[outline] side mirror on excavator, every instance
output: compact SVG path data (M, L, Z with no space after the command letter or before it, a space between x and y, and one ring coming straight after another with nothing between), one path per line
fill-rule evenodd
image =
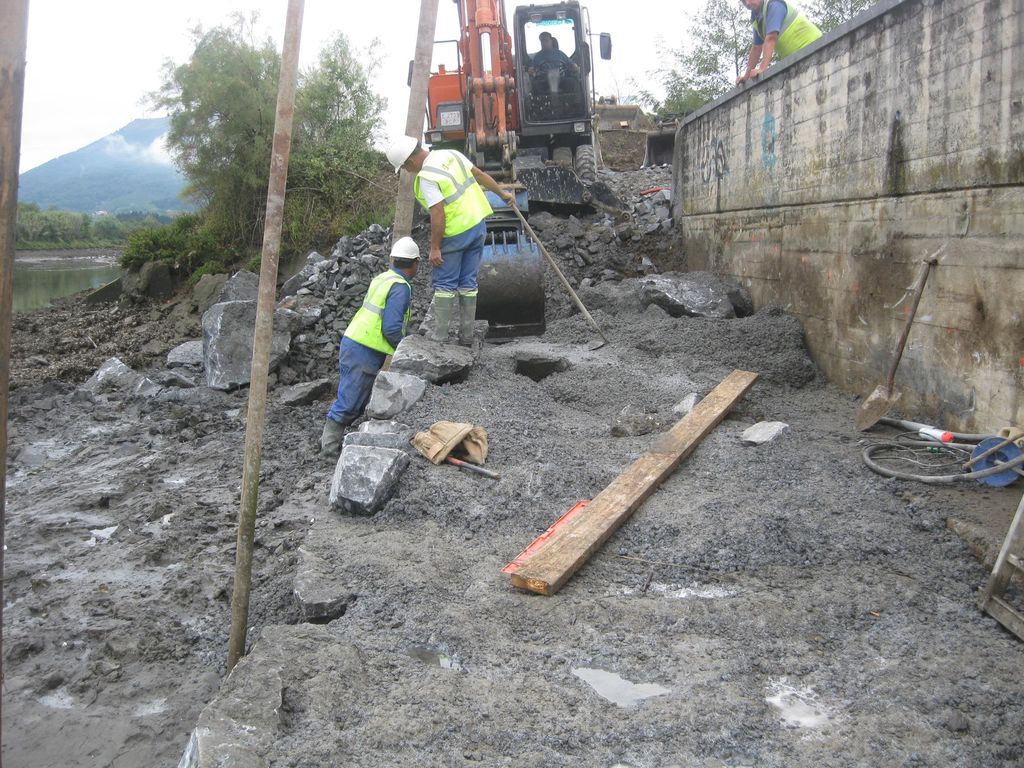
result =
M610 33L600 33L600 57L605 60L610 60L612 55L612 42Z

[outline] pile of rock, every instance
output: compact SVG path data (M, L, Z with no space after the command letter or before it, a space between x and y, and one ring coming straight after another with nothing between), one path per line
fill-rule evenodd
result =
M287 366L297 376L308 378L322 375L336 367L338 344L342 333L361 304L371 279L388 267L390 231L375 223L359 235L341 237L327 258L314 251L307 256L305 266L281 286L279 306L296 312L302 320L302 330L294 339Z

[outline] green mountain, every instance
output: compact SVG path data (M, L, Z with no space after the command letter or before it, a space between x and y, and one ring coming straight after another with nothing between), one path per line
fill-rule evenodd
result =
M73 152L61 156L23 173L19 177L19 202L37 204L43 209L54 207L63 210L90 213L101 211L116 213L135 211L170 213L189 209L193 206L177 197L187 182L172 164L164 146L163 139L169 128L169 118L163 117L133 121L116 132Z

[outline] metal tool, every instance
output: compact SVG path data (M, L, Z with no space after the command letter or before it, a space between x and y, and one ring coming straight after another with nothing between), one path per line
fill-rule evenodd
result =
M922 261L913 290L913 296L904 327L895 349L885 385L877 385L864 402L856 419L856 427L858 431L864 431L875 425L899 399L901 394L895 390L894 383L896 372L906 344L917 309L921 299L930 269L937 261L937 253Z
M497 473L479 466L453 457L449 456L445 458L445 462L460 468L465 469L495 480L499 480L501 476Z

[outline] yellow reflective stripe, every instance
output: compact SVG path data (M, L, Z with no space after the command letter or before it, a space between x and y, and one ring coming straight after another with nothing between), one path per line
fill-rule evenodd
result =
M367 310L372 313L381 317L383 317L384 309L373 304L366 300L363 301L362 308Z
M443 201L446 206L458 200L469 189L476 183L471 171L467 170L465 164L457 154L451 156L458 165L463 177L461 181L453 174L441 168L431 165L424 165L422 171L444 177L449 180L454 187L452 192L444 196ZM433 182L438 180L431 179Z
M457 200L475 183L475 179L471 176L463 181L462 183L456 186L456 190L452 193L444 198L445 206Z

